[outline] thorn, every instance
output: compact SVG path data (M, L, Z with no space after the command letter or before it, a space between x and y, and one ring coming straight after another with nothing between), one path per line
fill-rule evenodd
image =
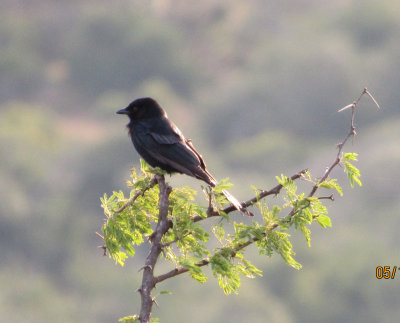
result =
M317 198L321 200L322 199L328 199L332 201L334 201L334 197L332 193L330 196L322 196Z
M368 88L364 88L364 93L368 95L377 107L379 109L380 109L380 105L378 103L372 95L367 89Z
M338 110L338 112L341 112L347 109L351 109L350 108L354 109L355 107L355 102L354 102L351 104L347 105L344 107Z

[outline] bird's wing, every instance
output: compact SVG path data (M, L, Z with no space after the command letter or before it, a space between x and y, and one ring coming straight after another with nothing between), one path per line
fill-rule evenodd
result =
M204 161L204 160L200 154L195 148L192 143L190 139L185 139L186 146L196 155L200 162L201 168L209 179L209 181L205 181L212 186L216 185L217 183L217 182L209 172L207 171L205 162Z
M168 144L166 145L178 143L184 141L185 139L181 131L171 122L165 118L154 118L140 123L146 133L150 135L160 144Z
M140 146L155 160L174 169L179 172L201 179L211 185L216 183L212 176L205 170L205 164L200 154L195 149L189 140L185 139L180 130L172 122L159 119L152 119L151 122L142 122L136 126L137 140L140 140Z
M176 169L178 171L193 176L193 172L189 169L191 165L201 164L197 156L186 146L184 137L177 127L173 127L170 122L161 122L164 120L156 119L152 119L145 122L141 122L135 126L136 140L138 140L141 147L155 160L161 163Z

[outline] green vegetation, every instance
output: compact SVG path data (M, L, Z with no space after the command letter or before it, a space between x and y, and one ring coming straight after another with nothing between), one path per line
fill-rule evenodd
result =
M140 295L134 291L140 284L139 270L146 255L147 241L135 250L135 260L126 259L124 269L102 256L102 241L96 234L104 220L98 197L120 189L132 166L139 167L139 159L123 129L125 122L113 114L134 98L147 95L157 98L171 117L202 153L217 179L229 177L234 195L243 200L254 195L250 185L260 189L272 188L277 174L291 174L308 167L312 174L322 174L347 126L349 112L335 113L338 109L352 101L364 86L370 88L382 107L378 114L371 101L362 98L356 125L358 134L349 150L359 153L358 167L363 175L361 189L351 190L351 185L342 185L343 199L336 193L334 204L326 200L333 228L323 229L319 225L329 226L325 217L312 230L312 249L308 248L301 231L290 231L297 261L304 267L295 272L276 257L260 258L254 244L246 252L246 259L263 272L263 277L241 280L239 295L224 295L209 265L201 270L208 280L206 285L198 284L188 275L164 281L153 314L164 322L263 322L267 316L273 322L387 322L400 315L396 299L399 292L398 276L394 280L376 279L376 266L399 265L399 191L400 85L400 4L393 0L307 1L206 1L201 3L124 1L111 4L107 1L57 1L41 0L33 2L3 1L0 5L0 177L0 310L3 322L117 322L120 317L139 312ZM219 229L217 218L203 227L213 239L234 234L235 227ZM177 175L166 179L174 189L184 186L201 191L198 181ZM331 190L349 175L357 175L350 166L346 175L341 168L331 175L339 181L322 184ZM268 199L269 213L282 202L279 197ZM205 207L209 202L200 194L192 202ZM160 263L157 271L166 273L171 267ZM240 222L242 216L231 214L231 224ZM307 182L296 181L300 193ZM209 253L219 245L210 240ZM245 233L248 228L237 225L236 230ZM129 191L124 189L119 196L130 197ZM162 290L170 290L174 295L162 294ZM356 187L358 177L352 177Z
M311 246L311 234L310 225L315 221L324 228L331 227L331 221L327 214L327 208L322 202L325 197L315 197L314 193L320 188L333 189L343 196L343 192L336 179L328 179L329 172L321 181L313 179L309 171L302 171L297 177L312 183L311 194L297 193L298 188L293 179L282 175L277 178L279 188L273 192L277 195L284 191L283 206L275 205L269 208L260 191L254 188L255 200L251 204L258 209L257 216L249 223L233 221L231 215L223 206L229 202L221 191L229 189L233 186L225 178L211 192L205 191L205 197L209 199L210 205L206 208L194 202L195 191L187 186L175 188L169 193L163 193L156 175L163 176L167 174L158 168L152 169L141 159L141 173L139 176L134 168L131 172L131 179L126 183L131 190L129 197L125 197L122 191L115 192L109 197L105 194L101 200L106 218L102 228L105 252L123 267L127 258L135 256L135 248L147 240L154 246L159 243L163 258L174 265L174 269L158 276L154 276L154 268L159 259L158 255L154 265L149 265L153 276L151 285L139 287L140 293L167 279L188 272L192 278L201 283L208 280L201 267L209 265L214 276L225 294L238 293L242 277L253 278L262 275L262 271L245 258L245 252L251 244L256 244L259 255L266 255L270 257L274 254L279 254L288 265L298 270L302 266L293 257L295 253L289 239L291 235L287 231L291 228L301 231L309 247ZM345 153L342 158L345 171L348 175L352 187L356 181L361 187L360 172L351 162L357 161L356 153ZM171 227L163 229L159 242L154 241L162 222L162 194L169 194L165 212ZM222 219L206 230L200 223L216 216ZM146 321L141 314L122 318L122 322ZM210 244L211 231L215 237ZM167 290L159 294L170 294ZM218 247L210 249L217 242ZM150 307L146 313L152 313ZM331 194L328 200L334 199ZM285 209L291 209L287 214Z

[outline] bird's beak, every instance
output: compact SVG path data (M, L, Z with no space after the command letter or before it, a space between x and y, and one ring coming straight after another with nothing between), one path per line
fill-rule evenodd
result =
M120 114L128 114L127 108L125 108L123 109L119 110L115 113Z

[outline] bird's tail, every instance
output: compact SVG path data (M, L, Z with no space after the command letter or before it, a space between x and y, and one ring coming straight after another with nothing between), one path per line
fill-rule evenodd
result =
M222 192L229 202L239 211L243 214L249 216L253 216L255 215L242 206L240 202L231 194L226 190L222 190ZM212 187L215 187L218 183L212 175L206 170L204 162L203 163L204 167L201 171L200 175L198 174L197 173L197 177L201 179L207 183Z
M231 202L234 207L243 214L249 216L253 216L255 215L242 206L240 202L231 194L226 190L222 190L222 192L229 202Z

